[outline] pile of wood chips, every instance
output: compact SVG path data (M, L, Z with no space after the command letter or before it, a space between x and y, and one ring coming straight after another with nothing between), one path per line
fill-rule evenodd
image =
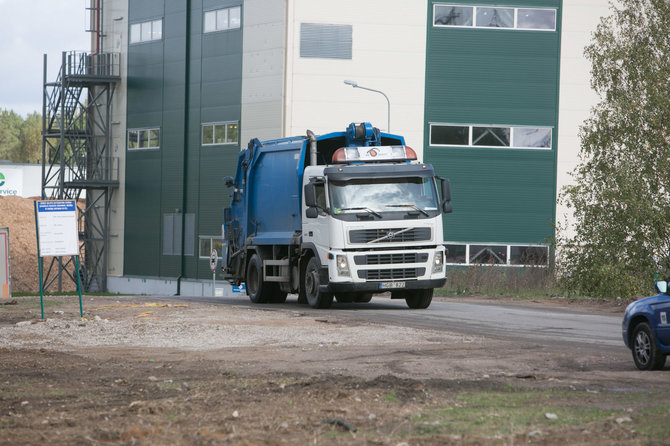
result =
M14 196L0 196L0 227L9 227L9 232L11 289L12 293L21 292L39 292L39 278L37 245L34 206L35 198L26 198ZM76 291L76 287L73 281L65 276L62 282L62 291ZM44 273L46 273L52 258L44 258ZM58 291L54 284L48 288L47 292Z

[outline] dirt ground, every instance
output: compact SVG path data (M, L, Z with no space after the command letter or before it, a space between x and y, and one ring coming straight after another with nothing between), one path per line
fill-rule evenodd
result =
M336 314L282 307L272 311L231 305L90 296L84 299L84 320L80 318L77 298L47 297L44 321L40 319L39 297L20 297L0 304L0 444L137 445L254 445L305 444L324 445L564 444L667 444L670 407L668 400L667 372L637 372L624 349L601 351L585 348L524 343L446 332L348 322Z
M39 292L39 280L34 202L37 198L25 198L17 196L0 196L0 227L9 227L10 261L10 282L12 293L19 292ZM62 284L62 292L75 291L76 287L73 281L65 280ZM44 257L43 262L45 276L53 260L51 257ZM71 263L67 270L74 271ZM57 289L55 282L50 289Z

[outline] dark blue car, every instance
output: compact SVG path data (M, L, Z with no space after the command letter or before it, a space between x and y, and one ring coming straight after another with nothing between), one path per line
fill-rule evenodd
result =
M663 369L666 359L666 355L670 354L670 298L667 281L657 281L654 287L659 294L639 300L630 304L626 310L622 325L623 338L627 347L631 349L635 365L641 370L656 370Z

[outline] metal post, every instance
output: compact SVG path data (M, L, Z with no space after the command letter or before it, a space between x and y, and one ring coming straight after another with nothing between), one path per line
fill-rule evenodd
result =
M60 105L61 111L59 120L60 136L59 157L60 163L58 199L61 200L65 198L65 180L65 130L66 132L65 122L66 86L66 73L67 53L62 51L61 80L61 86ZM58 276L58 292L62 292L62 274L64 267L62 260L62 257L58 257L58 265L59 269Z
M35 218L36 238L37 247L38 263L38 271L39 277L40 295L41 315L41 319L44 319L44 306L43 301L44 301L43 278L43 273L42 271L43 267L42 262L42 258L40 252L39 227L37 216L37 201L34 201L34 212Z
M41 199L46 200L45 180L46 168L46 138L47 106L47 54L43 54L43 85L42 130L42 160L41 158L42 169Z
M387 95L383 92L379 90L374 89L358 85L356 81L350 80L345 80L344 83L353 87L354 88L358 88L378 93L384 96L387 102L387 116L388 120L387 125L387 132L391 132L390 121L390 101Z
M80 317L84 318L83 317L82 295L81 276L79 272L80 263L79 260L79 255L77 255L76 258L76 266L77 282L77 286L79 298L80 313Z

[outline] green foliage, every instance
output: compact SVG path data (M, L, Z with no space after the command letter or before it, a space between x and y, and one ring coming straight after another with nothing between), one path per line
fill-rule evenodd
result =
M383 396L384 400L390 403L394 403L398 402L398 399L394 391L393 390L389 392L388 392Z
M564 283L568 288L597 297L629 296L649 293L654 273L670 273L670 108L670 3L666 0L626 0L620 10L613 6L613 14L602 19L585 54L592 64L592 85L602 99L580 130L581 148L579 164L573 174L575 185L564 189L561 198L573 211L576 218L574 234L559 236L559 245L563 247L561 265L566 273Z
M19 115L12 111L3 110L0 111L0 159L10 159L10 155L14 152L19 144L20 129L23 122L22 118Z
M42 119L40 114L36 113L29 114L25 120L19 115L13 111L3 110L0 110L0 160L6 160L23 163L32 162L41 162L42 140Z

